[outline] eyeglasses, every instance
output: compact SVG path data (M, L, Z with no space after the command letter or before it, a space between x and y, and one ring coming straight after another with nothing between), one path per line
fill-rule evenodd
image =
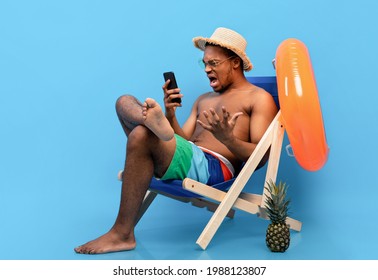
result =
M221 61L215 60L210 60L207 62L206 62L202 59L201 59L198 61L201 68L204 69L208 66L212 69L216 68L218 66L224 62L230 59L235 57L236 56L233 56L229 57Z

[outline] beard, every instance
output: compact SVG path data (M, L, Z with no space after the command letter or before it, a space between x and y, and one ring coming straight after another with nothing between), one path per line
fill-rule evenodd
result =
M230 66L225 74L225 78L221 80L224 80L224 82L221 82L219 79L219 86L215 89L214 87L214 91L220 94L221 94L227 91L230 87L232 83L232 69Z

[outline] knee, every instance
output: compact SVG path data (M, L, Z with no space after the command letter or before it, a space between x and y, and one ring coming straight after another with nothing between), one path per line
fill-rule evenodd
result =
M138 147L139 146L144 147L142 148L147 149L149 145L148 144L152 143L154 140L154 135L149 129L142 125L138 125L140 126L137 126L132 130L128 136L128 138L127 145L128 149L134 149Z
M127 105L131 103L135 103L136 99L135 97L131 95L126 94L121 96L117 99L115 105L117 113L118 112L122 111L123 108L127 107Z

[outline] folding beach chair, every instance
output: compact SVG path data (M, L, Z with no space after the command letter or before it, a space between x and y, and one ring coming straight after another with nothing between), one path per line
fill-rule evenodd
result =
M164 181L153 179L146 195L138 217L138 221L143 215L156 196L159 194L184 202L189 202L198 207L205 207L214 213L196 242L202 249L206 249L225 217L233 218L236 209L245 211L251 214L255 214L264 219L268 219L265 206L265 201L267 194L264 187L262 194L255 194L242 192L263 157L270 147L269 158L267 164L265 182L270 181L276 181L284 134L285 129L280 120L281 111L279 111L253 152L237 176L231 180L211 186L196 181L188 178L182 180L174 180ZM276 77L247 77L251 83L263 88L273 96L279 108ZM301 222L287 217L287 222L292 230L301 231Z

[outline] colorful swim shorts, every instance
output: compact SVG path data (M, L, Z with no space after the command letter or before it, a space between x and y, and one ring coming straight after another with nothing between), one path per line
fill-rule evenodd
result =
M176 150L170 165L161 180L176 179L181 179L190 178L209 185L213 185L230 179L233 177L232 171L229 170L224 163L225 159L220 160L217 156L217 154L207 150L201 150L201 148L190 142L175 134L176 144Z

